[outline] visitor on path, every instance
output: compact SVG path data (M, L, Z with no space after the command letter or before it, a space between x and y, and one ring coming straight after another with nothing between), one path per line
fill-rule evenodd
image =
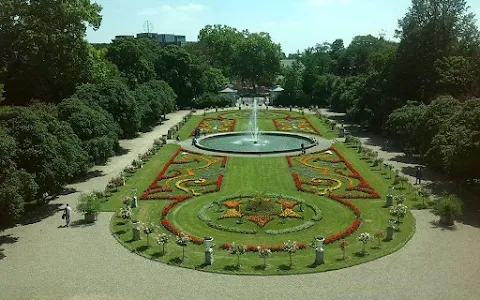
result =
M177 134L176 139L177 140L175 141L180 142L180 138Z
M422 171L420 166L417 167L416 176L416 180L415 184L421 184L422 176Z
M305 154L306 153L304 144L302 142L301 147L302 154Z
M64 214L63 214L62 218L64 218L66 223L65 227L69 227L70 221L71 212L71 208L68 203L67 205L66 203L66 206L64 210Z
M192 145L195 146L197 141L196 137L195 136L192 140Z

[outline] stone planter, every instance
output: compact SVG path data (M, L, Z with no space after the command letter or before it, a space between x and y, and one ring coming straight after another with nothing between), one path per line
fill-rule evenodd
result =
M140 222L137 222L133 223L133 240L136 241L140 240Z
M204 239L206 248L205 251L205 265L213 265L214 260L213 249L213 240L215 240L211 237L207 237Z
M388 227L387 230L387 234L386 239L389 240L394 240L395 238L395 228L391 227Z
M97 218L97 214L95 213L85 213L84 218L85 218L85 222L89 223L93 223L95 222Z
M393 205L393 196L391 195L387 195L386 200L386 205L384 206L389 207Z

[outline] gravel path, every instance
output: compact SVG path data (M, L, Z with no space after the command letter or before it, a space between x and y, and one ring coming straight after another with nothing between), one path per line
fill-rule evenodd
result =
M123 247L111 236L108 226L112 213L102 213L95 225L66 228L57 228L63 224L59 213L38 223L13 228L2 232L0 236L18 237L18 242L2 245L6 258L0 261L0 300L52 299L93 300L108 299L241 299L249 298L262 299L286 298L335 299L349 300L368 299L410 299L441 300L459 299L474 300L480 297L480 262L476 254L480 246L480 229L472 226L459 223L454 230L443 230L430 224L435 218L429 211L413 211L417 224L417 232L406 246L393 254L371 262L342 270L306 275L258 277L252 276L236 276L205 273L156 263L131 253ZM136 156L149 148L154 140L182 118L185 112L170 114L170 121L151 132L131 141L122 142L123 147L133 150L124 156L116 157L106 167L98 167L108 175L71 186L81 190L90 190L103 188L107 181L132 161ZM77 194L59 197L55 202L74 204ZM79 215L73 214L73 221L81 219ZM339 249L326 247L326 251L337 251Z

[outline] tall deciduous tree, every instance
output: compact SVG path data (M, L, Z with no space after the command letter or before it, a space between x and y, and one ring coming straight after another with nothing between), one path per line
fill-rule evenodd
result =
M394 86L397 87L396 93L404 99L418 99L427 101L435 97L437 76L435 71L434 62L445 57L460 55L471 55L477 48L479 44L479 35L474 16L470 11L465 0L412 0L412 4L404 18L399 21L399 29L396 33L401 40L398 50Z
M222 69L227 75L231 75L232 67L236 59L235 54L235 49L238 43L244 38L243 34L236 29L235 28L223 25L206 25L199 33L198 38L200 47L202 47L212 67Z
M275 76L280 71L281 47L273 42L267 33L250 33L246 31L243 39L239 41L236 49L235 64L234 71L241 79L251 83L254 88L258 82L273 83Z
M70 98L61 102L58 107L58 115L59 119L68 123L72 128L75 133L81 140L83 149L90 155L90 160L99 163L104 163L107 159L115 154L115 151L118 147L118 141L121 131L118 125L110 114L99 106L76 98Z
M4 81L7 98L7 103L23 105L35 98L51 102L59 102L64 98L73 94L77 85L89 81L90 74L88 61L89 53L86 37L86 26L92 26L95 30L101 25L100 6L87 0L74 0L62 1L50 0L38 1L16 0L6 0L0 2L0 40L2 44L0 48L0 69L4 69L3 77L0 81Z
M109 47L108 46L107 58L117 66L121 74L128 82L129 86L134 87L139 84L144 83L155 78L154 59L157 57L151 57L155 52L149 52L148 41L135 39L115 39Z
M13 159L19 169L23 169L34 176L35 180L39 187L38 194L41 195L46 192L54 194L60 190L61 186L77 176L85 173L90 165L87 153L82 149L80 140L75 134L70 126L66 123L55 118L53 114L39 109L35 109L17 107L5 110L0 113L0 123L4 128L5 132L14 138L17 150L14 154Z
M223 89L228 83L228 81L226 77L225 77L220 69L212 68L210 68L203 72L202 81L202 87L204 92L216 93Z
M130 90L121 82L117 80L108 80L99 84L87 84L79 87L74 97L101 107L113 116L113 118L119 125L122 131L122 136L127 137L132 137L137 132L140 127L140 122L138 108L135 98Z
M175 92L178 98L178 104L181 106L189 106L194 97L201 92L201 84L202 74L200 66L196 63L188 52L181 48L175 45L170 45L165 47L162 53L158 58L155 65L155 68L158 78L163 80L169 84Z

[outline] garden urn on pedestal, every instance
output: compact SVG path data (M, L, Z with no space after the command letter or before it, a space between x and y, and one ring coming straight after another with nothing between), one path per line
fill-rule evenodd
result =
M393 205L393 197L392 192L393 188L391 187L389 187L388 192L386 199L386 207L389 207Z
M214 260L213 251L213 240L215 240L211 237L206 237L204 240L206 249L205 250L205 265L213 265Z
M316 245L315 250L316 248L316 254L315 265L320 265L324 263L324 251L323 246L325 239L326 238L320 237L316 237L315 239Z
M386 239L390 241L395 239L395 229L396 229L394 224L394 220L389 220L389 225L387 229L387 234Z
M342 138L345 136L345 129L343 128L339 128L339 137Z
M140 222L134 222L133 225L133 240L136 241L140 240Z

